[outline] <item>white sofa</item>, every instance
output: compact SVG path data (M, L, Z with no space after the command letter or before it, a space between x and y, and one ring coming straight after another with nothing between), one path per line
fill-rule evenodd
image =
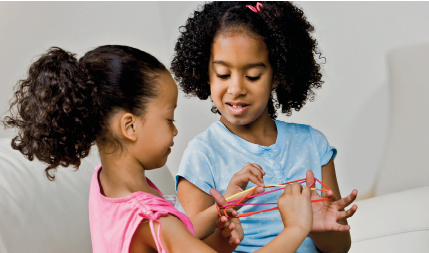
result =
M72 168L60 168L55 182L49 182L44 175L44 165L37 161L29 162L21 154L10 147L10 138L0 139L0 253L19 253L23 252L42 253L54 253L91 252L91 247L88 216L88 200L89 184L94 167L99 163L96 150L92 150L90 157L84 159L79 170L74 172ZM350 252L427 252L429 244L429 216L427 212L429 196L429 186L417 189L405 191L358 201L358 212L349 221L353 243ZM151 171L149 176L164 192L169 193L174 190L173 178L167 168Z
M429 252L429 216L427 211L429 207L429 170L427 160L428 149L419 148L413 152L416 144L425 141L420 147L427 147L429 132L428 102L429 85L426 73L429 73L429 44L418 47L399 49L389 53L392 112L388 146L383 164L374 188L375 197L357 202L358 212L348 221L351 226L352 246L350 252L354 253L359 252L369 253L376 252ZM70 168L60 168L55 182L48 181L44 174L45 165L37 161L29 162L21 154L10 147L10 139L0 139L0 253L19 253L23 252L46 253L91 252L91 247L88 217L88 198L89 184L94 168L99 162L97 150L93 149L90 156L84 159L79 170L75 172ZM148 176L166 194L174 194L174 180L167 167L148 172ZM414 138L403 138L404 133Z
M44 173L45 165L36 160L30 162L18 151L11 149L11 138L0 139L0 253L87 253L92 252L89 227L88 212L88 204L89 186L94 168L100 163L97 150L94 146L88 158L83 159L80 169L76 171L72 168L59 168L55 182L49 182ZM164 194L174 194L174 181L168 169L166 167L148 172L148 176L160 189Z

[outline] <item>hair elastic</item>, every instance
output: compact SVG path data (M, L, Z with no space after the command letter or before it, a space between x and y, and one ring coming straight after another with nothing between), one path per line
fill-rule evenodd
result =
M256 8L250 5L246 5L246 7L247 7L254 12L257 13L261 11L260 7L263 7L262 3L258 2L257 1Z

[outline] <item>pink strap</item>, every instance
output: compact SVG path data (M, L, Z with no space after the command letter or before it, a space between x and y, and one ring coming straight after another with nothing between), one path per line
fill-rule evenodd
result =
M168 212L164 211L158 211L154 213L153 212L149 212L145 214L142 214L143 218L145 218L149 220L149 224L153 238L155 242L157 249L158 252L163 253L168 253L163 246L160 234L161 228L161 223L159 219L159 217L163 216L168 215ZM154 226L154 221L157 221L159 224L158 232L156 234Z

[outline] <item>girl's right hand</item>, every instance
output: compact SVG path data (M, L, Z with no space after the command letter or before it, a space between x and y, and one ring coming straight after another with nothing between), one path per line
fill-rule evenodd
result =
M249 181L257 185L258 186L251 195L262 193L265 190L264 185L263 177L265 173L261 166L253 163L246 163L241 170L233 175L224 194L225 198L227 198L236 194L244 191L247 187ZM230 200L239 199L245 196L244 194L242 194ZM238 205L233 208L238 211L242 206ZM241 202L244 203L250 199L246 199Z
M294 227L302 229L307 235L310 231L313 224L313 216L311 202L311 189L307 186L303 188L300 184L295 182L294 184L285 186L285 191L280 197L278 201L278 207L285 227Z

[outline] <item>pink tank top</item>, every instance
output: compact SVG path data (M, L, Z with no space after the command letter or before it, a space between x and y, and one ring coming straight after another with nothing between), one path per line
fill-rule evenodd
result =
M99 181L99 173L101 170L101 164L95 168L91 182L89 198L89 216L92 246L94 253L128 253L132 237L140 223L146 219L149 223L153 238L156 244L158 252L167 253L162 244L160 235L161 225L159 217L171 214L179 218L190 232L195 235L191 221L186 215L180 212L168 201L145 192L135 192L123 198L108 198L101 193ZM149 185L163 195L160 191L150 180L146 178ZM156 234L153 223L158 222L160 226Z

